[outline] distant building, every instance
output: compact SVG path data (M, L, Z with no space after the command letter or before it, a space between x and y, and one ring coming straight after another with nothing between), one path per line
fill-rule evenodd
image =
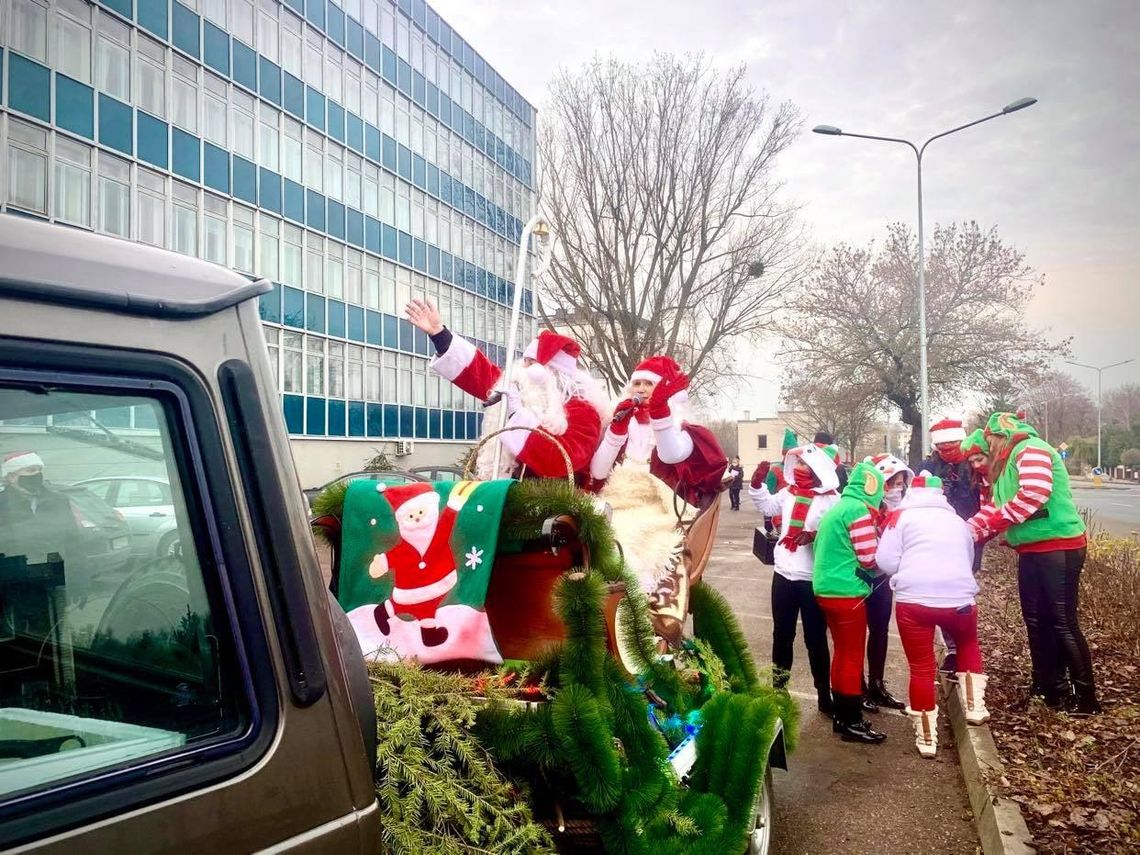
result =
M804 414L793 411L780 411L773 417L751 419L746 411L744 419L737 422L738 445L741 464L745 469L746 474L759 463L765 460L772 462L782 461L782 447L785 430L791 427L794 431L805 419ZM800 430L800 442L810 441L814 435L805 436Z

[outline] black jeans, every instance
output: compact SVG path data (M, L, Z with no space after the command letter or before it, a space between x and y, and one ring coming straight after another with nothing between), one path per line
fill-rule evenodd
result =
M742 488L730 487L729 490L731 508L738 510L740 509L740 499Z
M802 618L805 644L815 687L820 694L830 691L830 653L828 644L826 622L814 594L812 582L790 580L774 572L771 593L773 632L772 660L776 670L772 683L778 688L786 687L793 662L793 651L798 619Z
M1033 691L1044 694L1047 701L1056 702L1068 694L1064 673L1066 665L1075 691L1079 697L1093 697L1095 693L1091 654L1078 622L1079 581L1086 554L1086 548L1038 553L1024 553L1019 556L1018 575L1020 604L1026 628L1032 665Z
M868 681L883 681L888 647L888 635L893 603L893 593L886 577L876 577L874 590L866 599L866 609L868 625L867 657L868 669Z

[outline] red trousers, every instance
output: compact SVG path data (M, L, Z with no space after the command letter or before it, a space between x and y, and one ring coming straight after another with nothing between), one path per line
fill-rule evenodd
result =
M935 679L936 669L934 650L934 627L940 627L956 644L956 667L958 672L982 673L983 664L977 637L977 610L975 605L961 608L939 608L911 603L896 603L896 621L909 668L909 697L911 709L918 711L932 711L936 705Z
M833 693L849 696L861 696L864 652L866 647L867 623L864 597L817 597L831 635L834 649L831 664L831 688Z

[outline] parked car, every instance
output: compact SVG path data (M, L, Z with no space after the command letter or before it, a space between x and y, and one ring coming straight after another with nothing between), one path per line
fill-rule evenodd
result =
M166 478L146 476L107 476L77 482L74 486L85 487L119 512L126 521L132 536L132 552L138 558L165 557L177 555L179 543L178 531L170 485Z
M316 497L328 488L358 480L365 480L382 481L393 485L419 481L432 480L423 476L409 471L392 470L390 471L358 471L341 476L318 487L308 488L303 491L310 510Z
M437 466L430 465L426 466L414 467L406 471L429 481L455 481L462 480L464 475L464 471L461 467L446 465L448 466Z
M54 485L54 489L68 498L78 527L77 554L69 557L68 564L69 588L72 596L92 593L91 587L101 581L111 580L128 570L133 555L131 530L124 516L93 492L81 486L64 486Z

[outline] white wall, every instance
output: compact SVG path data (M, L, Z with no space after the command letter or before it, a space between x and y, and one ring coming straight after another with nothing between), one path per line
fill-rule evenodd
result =
M415 440L412 454L399 457L395 455L396 442L388 440L347 440L291 438L290 442L299 479L303 488L320 486L344 474L363 469L366 461L381 452L385 453L394 467L404 469L428 465L454 465L473 443L449 442Z

